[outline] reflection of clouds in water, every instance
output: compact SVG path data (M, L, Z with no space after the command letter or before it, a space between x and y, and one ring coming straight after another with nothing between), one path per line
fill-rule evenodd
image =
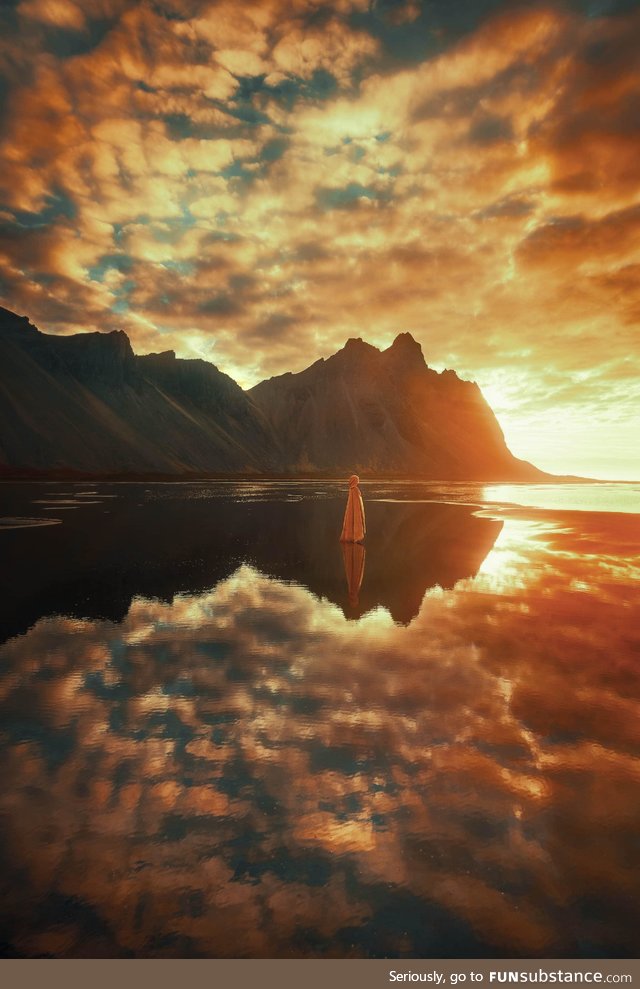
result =
M499 952L530 956L577 952L586 943L612 953L628 953L635 927L637 878L628 867L634 846L640 774L639 692L630 609L638 606L638 591L629 581L615 581L595 553L577 554L570 526L548 532L510 520L476 579L458 582L454 591L432 590L410 627L397 627L383 608L350 623L337 606L244 565L208 594L176 596L171 604L137 597L122 624L50 618L3 646L7 785L2 803L9 824L5 839L8 856L28 877L12 906L12 935L25 953L101 950L108 953L234 955ZM52 892L85 906L54 924L29 920ZM590 596L570 589L577 579L593 590Z

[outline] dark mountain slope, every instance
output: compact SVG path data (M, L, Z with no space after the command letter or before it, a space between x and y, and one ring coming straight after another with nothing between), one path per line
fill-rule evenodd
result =
M83 334L65 337L42 334L24 318L0 309L0 459L5 465L45 469L60 468L100 472L162 472L179 474L188 471L261 471L281 467L281 458L263 416L237 384L211 364L200 360L178 361L173 353L136 357L124 332Z
M342 471L397 473L441 479L501 479L522 480L545 476L530 464L516 459L507 447L499 424L475 383L460 380L454 371L435 372L426 365L419 344L408 334L400 334L389 349L382 352L359 339L350 339L342 350L326 360L319 360L300 373L281 375L258 384L248 392L275 431L295 468L307 471L332 469Z

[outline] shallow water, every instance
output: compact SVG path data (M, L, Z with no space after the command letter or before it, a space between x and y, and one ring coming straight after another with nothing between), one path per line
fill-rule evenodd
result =
M333 483L65 484L1 485L0 756L3 766L0 911L3 954L73 956L524 956L632 956L637 952L640 794L640 521L637 486L578 486L363 484L368 530L365 549L337 544L345 492Z

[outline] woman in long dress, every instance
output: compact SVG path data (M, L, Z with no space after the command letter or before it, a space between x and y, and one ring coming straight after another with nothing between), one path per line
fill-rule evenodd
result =
M350 542L354 543L363 541L366 533L366 527L363 501L359 487L359 476L354 474L350 477L348 497L340 540L344 542Z

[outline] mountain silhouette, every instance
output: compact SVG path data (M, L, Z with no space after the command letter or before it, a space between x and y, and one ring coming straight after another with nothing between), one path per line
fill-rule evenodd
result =
M533 480L549 476L511 455L498 423L476 383L461 380L452 370L438 373L426 365L419 344L406 332L383 352L361 340L349 340L342 350L296 374L288 373L267 380L247 391L208 361L178 359L173 352L136 356L124 331L59 336L42 333L25 318L0 307L0 469L5 476L20 470L99 475L244 475L360 473L457 480Z
M255 386L248 393L264 415L297 470L308 471L333 469L348 473L393 473L437 479L489 479L521 480L544 476L530 464L515 458L509 451L499 424L476 383L462 380L451 370L438 373L426 365L420 346L409 333L403 333L383 352L360 339L350 339L344 348L327 360L319 360L300 373L279 375Z
M66 337L43 334L25 318L0 309L0 346L2 355L0 380L0 464L41 469L63 468L93 473L130 473L159 472L178 475L189 471L256 472L281 467L281 458L269 428L248 395L229 377L204 360L179 360L172 351L136 357L125 332L79 334Z

